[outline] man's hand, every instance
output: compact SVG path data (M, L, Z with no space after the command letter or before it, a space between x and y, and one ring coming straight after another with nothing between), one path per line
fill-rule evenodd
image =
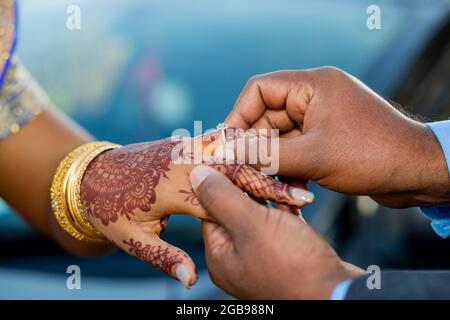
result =
M231 126L245 129L252 128L280 129L280 175L295 177L312 180L327 188L344 193L369 195L382 204L394 207L445 204L450 202L450 180L444 156L439 143L431 131L423 124L408 118L355 78L337 69L328 67L303 71L284 71L253 77L241 94L226 122Z
M332 248L305 223L297 216L275 209L264 206L252 200L230 182L224 175L207 166L197 166L190 174L191 183L202 205L215 222L203 222L203 231L207 265L213 282L230 294L238 298L255 299L328 299L336 285L342 281L355 278L365 273L361 270L341 261Z

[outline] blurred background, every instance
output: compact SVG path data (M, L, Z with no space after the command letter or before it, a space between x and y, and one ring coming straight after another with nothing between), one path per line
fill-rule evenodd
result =
M175 128L185 128L193 132L193 120L202 120L204 129L211 128L224 119L249 77L255 74L284 69L299 69L333 65L353 74L386 98L395 100L428 120L448 119L450 113L450 2L445 0L317 0L313 1L237 0L220 1L200 0L95 0L28 0L19 2L18 55L34 76L48 92L56 106L75 119L99 138L124 144L169 136ZM230 298L211 283L205 267L199 221L188 217L173 217L163 237L186 250L199 266L199 283L188 291L181 284L122 252L95 259L82 259L67 255L53 243L36 233L4 204L0 202L0 298L115 299L207 299ZM393 210L380 207L367 197L348 197L310 185L316 196L316 202L304 210L305 219L327 239L344 259L364 267L375 263L382 268L450 268L450 256L441 252L450 248L450 242L437 237L417 209ZM73 264L80 265L82 274L81 290L66 290L66 268ZM381 30L369 30L366 25L367 6L377 4L381 10ZM81 30L66 29L67 7L76 4L81 10Z

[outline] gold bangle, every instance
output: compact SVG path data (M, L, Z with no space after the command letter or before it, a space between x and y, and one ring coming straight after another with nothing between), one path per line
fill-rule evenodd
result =
M91 161L102 152L119 147L118 145L107 142L91 142L83 145L75 149L64 158L59 165L54 176L50 192L52 208L59 224L65 231L78 240L96 243L109 243L110 241L95 229L95 228L88 220L83 211L80 196L81 183L83 175Z
M73 169L72 174L69 175L66 197L69 211L72 215L74 222L79 229L84 231L85 234L91 238L96 239L100 238L107 239L101 234L95 228L89 221L83 211L83 206L81 200L81 185L84 174L89 165L93 159L103 152L117 147L119 146L108 143L82 155L73 165Z
M83 227L82 220L79 215L75 208L76 206L76 202L74 192L76 184L80 166L82 162L86 157L86 153L84 153L75 160L70 169L67 176L67 180L65 180L65 194L68 211L75 226L79 230L83 230L83 233L90 238L99 238L104 237L100 235L96 235L96 232L90 232L90 228L89 230L88 227Z

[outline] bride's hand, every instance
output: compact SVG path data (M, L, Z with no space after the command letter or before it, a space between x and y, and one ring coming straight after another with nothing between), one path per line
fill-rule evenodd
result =
M130 145L102 153L90 164L84 176L81 187L81 199L89 220L97 229L122 249L182 282L187 288L197 281L197 275L193 261L185 252L165 242L159 238L168 221L169 215L173 213L188 214L203 219L209 219L192 190L188 175L194 165L180 164L173 157L175 147L184 142L173 142L169 139ZM291 187L268 176L263 175L249 166L236 164L210 164L225 174L237 185L255 198L270 200L291 206L302 207L305 203L300 195L307 191ZM201 137L203 145L211 140Z

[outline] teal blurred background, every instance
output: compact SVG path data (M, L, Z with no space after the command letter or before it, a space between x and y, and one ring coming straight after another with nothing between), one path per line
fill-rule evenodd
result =
M385 87L371 80L372 72L390 49L408 32L416 14L427 15L414 10L414 6L396 5L394 1L386 1L382 13L382 30L371 31L366 26L366 9L370 1L280 1L255 0L239 1L165 1L131 0L61 1L29 0L21 2L19 42L19 55L48 92L57 106L79 121L101 139L110 139L122 143L161 138L170 135L173 129L181 127L192 130L193 120L202 120L207 128L213 127L226 116L243 86L251 75L282 69L299 69L330 65L336 66L368 81L371 86ZM81 10L81 30L69 30L65 27L68 15L64 13L67 6L77 4Z

